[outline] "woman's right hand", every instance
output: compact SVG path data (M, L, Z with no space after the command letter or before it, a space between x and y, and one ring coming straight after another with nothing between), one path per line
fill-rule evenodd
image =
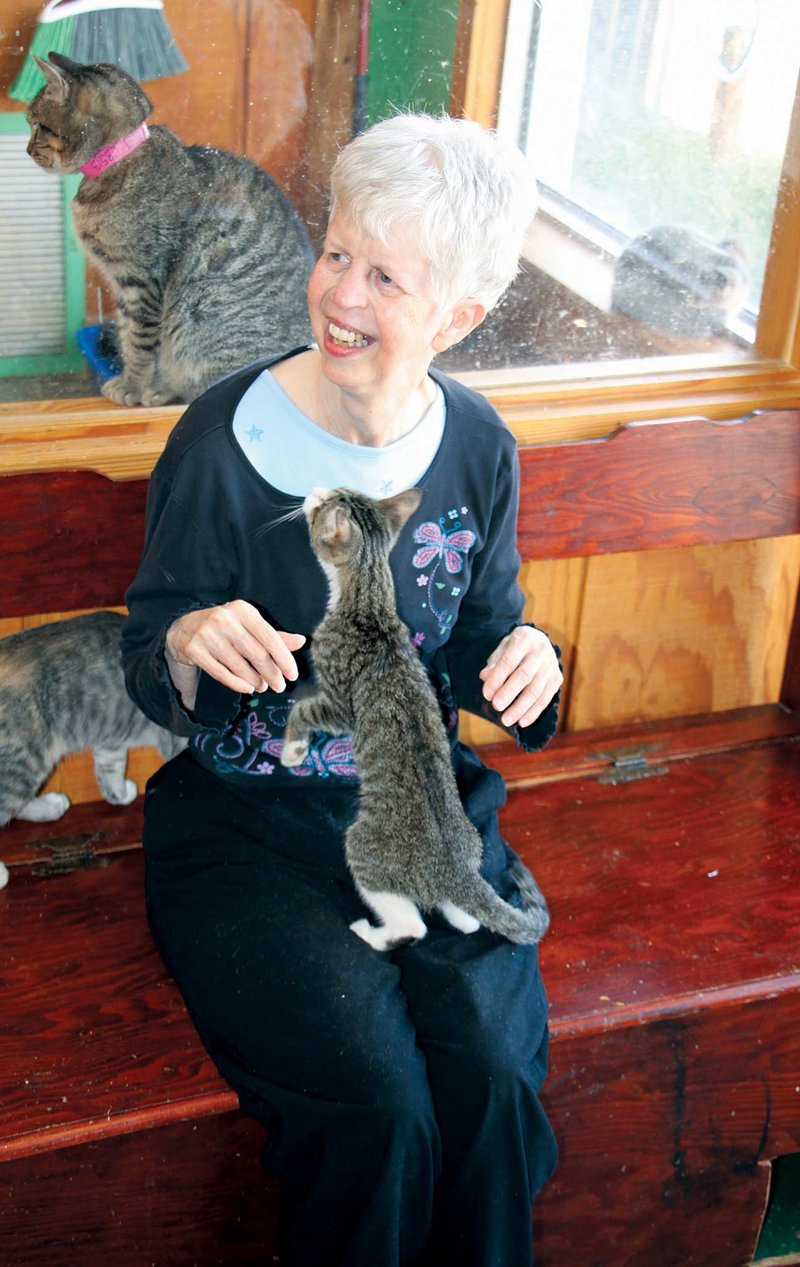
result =
M299 672L292 652L299 650L306 641L305 636L274 629L251 604L243 600L235 600L223 605L188 612L176 620L168 630L166 644L169 655L179 666L196 666L232 690L245 694L269 689L282 693L288 680L295 681Z

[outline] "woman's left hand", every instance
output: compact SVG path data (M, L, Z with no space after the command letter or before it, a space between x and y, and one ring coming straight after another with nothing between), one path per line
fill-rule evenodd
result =
M501 715L500 719L507 728L516 724L522 727L531 725L551 702L563 680L555 652L547 636L540 630L527 626L518 626L500 642L480 674L483 684L483 695Z

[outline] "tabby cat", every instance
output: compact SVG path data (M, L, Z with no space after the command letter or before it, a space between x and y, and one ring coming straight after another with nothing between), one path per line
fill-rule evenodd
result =
M188 401L225 374L264 355L303 344L310 339L305 292L314 257L304 227L287 198L267 174L248 159L206 146L185 146L166 127L145 125L153 106L135 80L112 65L83 65L52 52L48 62L36 59L47 81L26 112L32 133L27 151L39 166L54 173L96 172L111 157L112 162L97 174L86 174L73 201L74 224L85 254L110 282L117 307L117 331L123 363L122 373L103 384L103 394L120 405L157 405L178 399Z
M727 321L734 315L746 297L749 283L749 272L743 248L733 238L716 241L692 228L668 224L654 227L630 241L616 262L611 309L658 330L677 336L708 337L725 333Z
M166 759L174 755L186 745L148 720L128 697L120 664L120 636L125 617L115 612L101 611L14 633L0 640L0 827L15 818L49 822L62 816L69 806L69 797L56 791L37 796L37 791L63 755L92 747L97 781L103 797L112 804L127 804L136 798L137 784L125 777L127 749L134 746L157 746Z
M519 910L505 902L479 874L483 851L482 839L464 812L455 782L447 736L433 688L398 613L388 555L403 525L420 504L421 492L411 489L379 502L349 490L313 490L304 501L312 547L329 580L330 605L313 638L313 660L319 691L296 701L290 711L281 761L288 768L303 763L312 730L351 735L360 779L360 809L345 841L346 859L360 895L381 921L380 928L361 918L350 928L378 951L424 936L427 930L419 912L438 909L454 928L469 934L482 924L514 941L534 943L544 935L549 921L545 902L531 874L519 862L514 873L527 910Z

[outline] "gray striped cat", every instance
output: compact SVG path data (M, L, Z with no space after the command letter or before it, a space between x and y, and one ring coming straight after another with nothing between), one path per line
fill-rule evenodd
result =
M218 378L264 355L306 343L310 337L305 292L313 257L306 231L290 202L267 174L248 159L206 146L185 146L165 127L140 130L153 107L135 79L111 65L82 65L54 52L48 62L36 59L47 81L26 112L31 131L28 153L40 167L56 173L95 172L111 154L111 163L98 174L85 174L73 203L74 224L85 254L109 280L117 307L117 327L124 371L102 385L103 394L117 403L152 405L193 398Z
M137 784L125 777L128 747L156 745L166 759L178 753L186 744L149 721L128 697L120 664L120 636L125 617L117 612L99 611L12 634L0 640L0 827L14 818L48 822L63 816L70 804L68 797L56 791L37 796L38 790L62 757L72 752L93 748L95 774L102 796L112 804L129 804L137 795Z
M479 874L483 853L482 838L464 812L456 785L447 735L433 688L397 610L389 553L403 525L420 504L422 494L414 488L379 502L349 490L313 490L304 501L312 547L328 578L331 604L313 637L313 657L318 693L297 700L290 711L281 761L287 768L301 764L307 753L311 731L351 735L360 781L360 811L346 834L345 854L359 894L381 922L377 928L364 918L352 924L351 930L379 951L425 936L427 929L419 911L439 910L453 927L467 934L483 925L517 942L537 943L550 923L545 901L531 873L518 861L514 873L526 909L518 909L505 902Z

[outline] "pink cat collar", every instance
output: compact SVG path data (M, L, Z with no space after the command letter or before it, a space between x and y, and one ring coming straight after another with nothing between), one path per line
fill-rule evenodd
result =
M147 125L144 121L138 128L110 145L103 148L99 151L85 164L80 169L81 173L90 178L94 178L98 176L142 145L150 134Z

